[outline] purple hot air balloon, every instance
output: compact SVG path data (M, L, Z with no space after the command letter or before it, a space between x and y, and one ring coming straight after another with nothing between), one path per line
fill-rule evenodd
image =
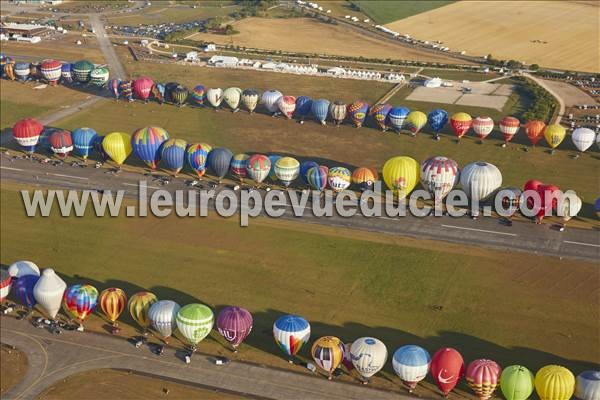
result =
M35 306L36 302L33 294L33 290L35 285L41 276L37 275L24 275L14 280L12 286L12 292L15 299L29 309L31 309Z
M219 332L232 346L235 352L237 351L237 347L244 341L251 331L253 323L253 318L249 311L240 307L230 306L223 309L219 314L217 318L217 328Z

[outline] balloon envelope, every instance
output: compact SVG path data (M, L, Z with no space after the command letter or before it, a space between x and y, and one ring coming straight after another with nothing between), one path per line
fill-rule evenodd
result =
M247 172L248 176L256 182L260 184L265 180L269 173L271 169L271 161L266 155L258 154L253 154L247 161Z
M473 200L480 201L484 201L497 190L502 186L502 175L500 171L495 165L482 161L478 161L466 165L463 169L460 176L460 183L467 196Z
M206 90L204 86L200 84L194 87L190 93L190 95L192 99L195 103L199 105L203 105L206 92Z
M506 116L502 118L499 124L499 127L502 134L505 142L509 142L515 135L519 131L520 127L520 122L517 118L510 116Z
M408 108L400 106L396 107L393 107L390 111L388 115L389 122L392 128L397 132L399 132L403 129L405 121L410 112Z
M71 135L72 136L73 146L76 152L85 159L89 156L93 149L93 144L97 135L96 131L92 128L82 127L74 130Z
M286 187L290 185L292 181L298 177L300 164L295 158L289 157L282 157L276 161L275 166L274 172L277 177L282 183Z
M49 138L50 147L53 153L59 157L64 157L68 156L73 149L73 142L72 137L70 132L64 130L60 130L52 133Z
M420 111L411 111L406 118L405 125L406 129L410 131L413 136L417 134L427 122L427 115Z
M578 128L573 131L571 137L572 141L575 146L580 152L584 152L592 146L595 140L596 136L593 130L586 128Z
M242 91L240 88L235 87L231 87L226 89L223 93L223 99L228 106L234 111L238 109L240 103Z
M296 114L302 118L306 117L310 114L312 106L312 100L310 97L306 96L299 96L296 100L296 106L295 110Z
M534 376L526 367L518 365L513 365L505 368L502 372L500 379L500 387L504 397L508 400L528 400L534 389Z
M434 132L439 133L448 122L448 114L445 110L441 109L433 109L428 115L428 122L431 128Z
M435 353L431 361L431 373L434 380L441 391L445 395L452 391L464 374L464 363L461 354L456 350L452 348L442 348Z
M316 166L318 167L313 167L308 170L306 174L307 180L308 183L313 190L320 191L324 190L327 184L328 179L328 168L324 166Z
M299 352L303 345L308 342L310 335L310 324L302 317L295 315L284 315L276 320L273 326L273 333L275 341L281 350L290 356L294 356Z
M551 124L546 127L544 131L544 137L551 148L554 149L563 141L566 135L566 129L560 125L556 124Z
M147 329L150 325L150 321L148 317L148 312L151 306L158 301L156 297L152 292L143 291L135 294L129 299L128 306L129 312L133 320L144 329Z
M330 374L340 365L344 355L344 348L342 343L339 338L332 336L326 336L316 339L311 349L311 355L317 366Z
M212 149L212 147L205 143L195 143L190 145L189 145L186 151L188 163L192 169L196 172L199 177L203 176L205 172L208 155Z
M352 182L362 191L373 190L375 183L379 178L377 171L375 169L366 167L358 167L352 174Z
M34 288L39 279L39 275L26 275L19 278L13 280L11 290L15 299L26 307L31 309L35 306L36 302L34 295Z
M40 272L39 267L34 263L30 261L21 260L23 261L18 261L14 263L9 266L8 271L9 275L15 278L19 278L28 275L33 275L40 276Z
M133 81L133 85L132 86L134 94L140 99L146 101L149 97L151 93L151 90L154 85L154 81L149 77L143 76Z
M420 171L419 164L412 158L404 156L398 156L387 160L383 167L383 177L386 184L394 193L399 199L405 198L416 186L419 180Z
M164 128L153 126L148 126L137 130L132 135L131 140L131 144L134 154L153 170L156 169L158 163L161 157L161 147L165 141L169 140L169 134Z
M468 113L460 112L453 115L450 120L450 123L456 137L460 138L466 134L472 125L472 118Z
M541 400L569 400L573 394L575 389L575 377L567 368L556 365L547 365L538 370L535 376L535 386L537 394Z
M406 345L397 349L394 354L392 362L394 370L401 380L404 385L410 390L414 389L418 383L424 379L428 373L431 360L429 353L421 347L414 345Z
M25 151L33 152L41 134L44 128L43 125L33 118L26 118L16 122L12 129L13 137L18 144L23 147Z
M208 164L217 177L221 179L226 175L229 170L230 165L233 154L228 149L224 148L215 148L209 153L208 158Z
M381 370L385 364L388 355L386 346L378 339L371 337L363 337L354 341L350 350L350 354L354 367L361 376L365 378L369 378Z
M0 302L5 301L3 300L7 297L11 290L13 278L9 275L7 271L1 268L0 273Z
M269 113L275 113L278 111L278 107L277 103L278 99L282 96L282 93L276 90L268 90L262 94L260 101L261 104L266 108Z
M473 120L472 126L475 133L478 138L482 140L486 138L493 130L494 126L494 122L491 117L485 116L479 116Z
M64 294L63 305L65 311L82 322L87 318L87 316L93 312L97 305L98 297L98 292L96 288L87 284L77 284L67 288Z
M99 297L98 302L102 311L108 320L113 323L117 320L122 313L125 308L127 304L127 297L125 293L122 289L116 288L107 288L101 292Z
M131 145L131 138L129 134L121 132L113 132L106 135L102 141L102 148L111 159L118 165L121 166L130 154L132 150Z
M177 139L171 138L164 142L162 146L161 153L161 159L167 168L177 173L183 168L185 161L187 145L186 141L182 139Z
M493 396L494 391L499 384L501 369L497 363L491 360L483 359L478 359L471 362L467 367L466 374L467 385L474 391L478 398L483 400L488 399Z
M50 318L54 319L60 309L61 304L66 287L66 283L56 274L54 270L50 268L43 269L43 271L38 281L34 287L34 296L36 301Z
M357 101L348 105L347 113L353 124L357 127L361 127L365 121L369 107L368 103L361 101Z
M296 98L293 96L289 96L285 95L287 96L282 96L278 99L277 104L279 109L281 113L289 119L291 119L295 110L296 106Z
M350 170L344 167L334 167L330 169L329 168L327 180L330 187L334 192L338 193L346 189L350 186L351 182L351 174Z
M381 129L385 131L387 128L387 121L388 121L387 117L392 107L386 103L384 104L376 104L372 106L369 110L369 115L371 115L375 122L377 126Z
M160 300L150 306L148 313L148 318L152 327L165 338L169 338L172 334L174 328L176 324L176 320L180 307L176 302L169 300Z
M251 113L255 110L258 104L259 99L259 95L257 91L253 89L247 89L242 92L241 99L241 101L245 108Z
M221 310L217 318L217 328L219 333L235 348L239 346L251 332L253 325L253 318L249 311L240 307L229 306Z
M195 345L204 339L209 334L212 329L214 321L214 316L212 310L207 306L203 304L189 304L179 309L176 318L177 327L179 331L186 340L193 345Z
M329 100L323 99L317 99L312 102L311 112L315 116L316 120L320 122L321 124L325 124L326 122L330 104Z
M442 156L437 156L426 160L421 164L420 171L420 179L422 187L436 198L441 200L446 197L459 181L460 172L456 161L450 159Z
M525 132L534 147L539 141L542 138L544 130L546 126L544 122L539 120L533 120L525 123Z
M576 386L575 397L581 400L596 400L600 399L600 371L584 371L577 376L576 381Z

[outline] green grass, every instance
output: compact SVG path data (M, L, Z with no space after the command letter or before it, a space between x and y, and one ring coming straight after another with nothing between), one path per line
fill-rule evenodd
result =
M364 1L357 1L353 0L350 2L357 5L361 11L368 15L374 21L379 24L386 24L415 15L422 13L453 3L455 1L440 1L436 0L432 1L423 0L413 1L368 0Z
M112 25L160 24L166 21L176 23L181 23L196 20L221 16L225 17L232 13L241 9L241 6L236 5L231 2L207 2L206 4L199 2L194 9L192 3L176 4L170 4L163 2L154 2L151 6L144 8L143 11L127 14L118 14L107 17L107 24Z
M1 114L0 129L4 132L5 129L13 126L15 122L23 118L42 115L50 110L50 107L47 107L29 103L29 104L18 103L10 100L2 100L0 103L0 116Z

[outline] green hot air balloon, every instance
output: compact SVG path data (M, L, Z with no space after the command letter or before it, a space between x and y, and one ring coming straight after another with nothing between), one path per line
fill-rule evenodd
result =
M534 389L534 376L526 367L518 365L511 365L513 366L506 367L501 374L500 383L501 390L504 396L508 400L528 400Z
M214 322L214 315L211 309L206 305L194 303L195 304L189 304L181 308L178 313L176 319L177 328L183 337L193 346L191 348L195 350L196 345L206 337L212 329Z
M93 63L87 60L80 60L73 65L72 70L74 77L74 81L81 83L86 83L90 81L90 77L91 73L95 68Z

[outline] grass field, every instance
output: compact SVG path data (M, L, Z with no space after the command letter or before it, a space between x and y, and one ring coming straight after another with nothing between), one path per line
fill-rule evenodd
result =
M422 40L438 40L455 51L466 50L467 54L483 56L490 54L499 59L513 59L548 67L595 72L600 72L600 40L597 34L599 26L598 17L600 7L598 2L512 1L462 1L389 24L389 28Z
M221 2L210 1L206 2L175 3L171 4L172 2L157 1L140 11L130 13L114 14L106 17L107 24L112 25L123 25L158 24L162 23L166 21L175 23L179 23L209 18L219 16L226 16L242 8L232 2L225 1ZM191 7L195 4L196 8Z
M44 40L40 43L34 44L13 41L3 42L0 48L2 52L7 54L19 61L19 56L24 56L40 61L46 58L54 58L63 61L75 62L81 59L87 59L95 63L104 63L105 61L95 38L90 36L83 38L80 34L70 33L55 40ZM76 45L76 40L80 40L84 43L81 45Z
M379 24L386 24L432 10L453 3L453 1L440 1L436 0L430 1L426 0L410 1L369 0L363 1L353 1L350 2L357 5L360 9L374 21Z
M20 381L26 372L27 368L27 359L24 353L3 344L0 347L0 393L3 394Z

